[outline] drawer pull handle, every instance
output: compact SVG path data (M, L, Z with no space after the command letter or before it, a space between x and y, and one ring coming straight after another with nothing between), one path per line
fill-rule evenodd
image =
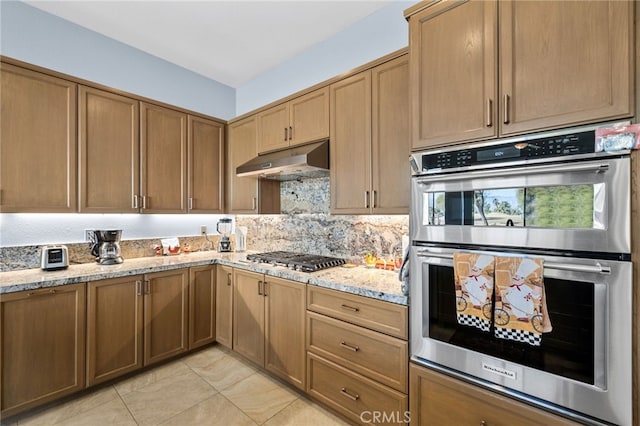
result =
M29 292L28 291L27 296L35 296L51 294L55 294L57 290L53 289L49 289L51 290L41 291L35 291Z
M354 312L359 312L359 308L350 306L348 305L342 304L341 307L345 309L350 310Z
M348 344L343 341L340 344L341 347L348 349L354 352L356 352L360 349L359 348L358 346L352 346Z
M357 394L353 395L351 394L343 387L342 389L341 387L340 393L344 395L350 399L354 401L356 401L359 399L359 395Z

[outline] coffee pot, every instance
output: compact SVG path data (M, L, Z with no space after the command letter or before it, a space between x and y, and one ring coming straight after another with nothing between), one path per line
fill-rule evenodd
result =
M123 263L119 242L120 242L122 230L95 230L89 232L89 237L91 241L91 254L96 257L96 261L100 264L107 265Z

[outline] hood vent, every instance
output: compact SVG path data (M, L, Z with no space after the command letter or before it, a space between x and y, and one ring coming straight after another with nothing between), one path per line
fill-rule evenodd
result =
M329 141L323 141L279 151L260 155L236 168L236 173L238 177L256 177L281 181L294 180L298 180L302 178L321 177L328 176L329 162Z

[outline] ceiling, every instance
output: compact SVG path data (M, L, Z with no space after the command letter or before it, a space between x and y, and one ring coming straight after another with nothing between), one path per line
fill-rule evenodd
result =
M337 33L395 0L369 0L223 1L216 0L202 1L111 1L71 0L65 1L47 0L43 1L24 1L30 5L50 13L232 87L237 88L273 67Z

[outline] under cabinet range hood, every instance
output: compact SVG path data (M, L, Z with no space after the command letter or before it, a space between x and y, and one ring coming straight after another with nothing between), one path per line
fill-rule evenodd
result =
M301 146L294 147L283 150L260 155L236 168L236 173L238 177L258 177L268 179L284 181L291 180L296 180L301 178L320 177L328 176L329 162L329 140L323 141Z

